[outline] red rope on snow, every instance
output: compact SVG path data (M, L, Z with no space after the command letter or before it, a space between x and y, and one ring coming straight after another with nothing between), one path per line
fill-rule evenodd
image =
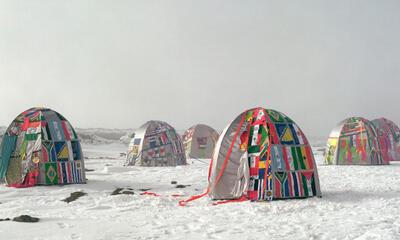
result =
M141 195L145 195L157 197L161 197L163 195L156 194L158 193L150 192L147 191L140 194ZM186 195L182 194L172 194L169 196L176 197L183 197Z
M173 194L170 196L175 197L182 197L186 195L182 194Z
M148 191L142 193L139 195L148 195L158 197L162 196L153 192L146 192Z
M229 161L228 161L230 156L237 137L244 122L246 117L246 114L244 113L236 131L225 159L221 169L218 175L214 184L214 186L216 186L220 180L222 176ZM179 201L179 206L186 206L187 203L203 197L208 194L210 190L210 186L208 186L206 190L203 194L191 196L189 199ZM214 159L212 158L210 163L208 181L210 181L210 177L212 170L213 161ZM213 155L214 157L214 152Z
M202 193L204 194L196 195L192 196L188 199L183 200L179 201L178 205L182 207L186 206L187 203L203 197L209 193L209 188L207 188L206 192Z

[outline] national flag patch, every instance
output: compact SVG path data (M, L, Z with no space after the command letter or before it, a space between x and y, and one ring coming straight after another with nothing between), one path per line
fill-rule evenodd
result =
M46 184L52 185L53 184L58 184L58 178L57 163L45 163L45 172Z
M57 161L68 161L69 159L69 155L68 144L65 142L55 142L55 149L57 156Z

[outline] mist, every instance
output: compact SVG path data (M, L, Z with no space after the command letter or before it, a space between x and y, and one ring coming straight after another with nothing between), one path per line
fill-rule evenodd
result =
M352 116L363 116L370 119L383 116L400 124L400 112L395 105L399 101L400 79L400 1L294 1L289 4L279 1L102 1L42 1L0 1L0 125L6 126L21 112L33 106L49 107L63 114L74 126L84 128L136 128L148 120L164 120L178 129L186 129L197 123L206 123L220 131L235 117L246 109L259 106L280 111L294 119L309 137L327 137L331 129L342 119Z

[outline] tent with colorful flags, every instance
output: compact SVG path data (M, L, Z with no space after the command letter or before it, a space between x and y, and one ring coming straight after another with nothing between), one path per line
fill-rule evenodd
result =
M186 157L188 158L207 159L211 158L216 142L219 136L218 132L209 126L202 124L198 124L193 126L186 131L183 136L183 144L185 149Z
M60 114L50 109L44 108L32 108L20 114L10 125L4 134L2 143L0 149L0 179L5 179L8 186L15 187L29 187L37 185L51 185L81 183L86 183L82 149L77 134L69 122Z
M145 166L169 166L186 165L186 159L181 138L177 133L174 128L167 123L160 121L149 121L140 127L132 136L129 146L126 165Z
M382 157L377 130L373 124L367 119L360 117L352 117L342 121L332 130L328 139L327 147L325 155L325 161L327 164L348 165L376 165L389 164L389 160Z
M379 118L371 121L374 125L378 131L378 138L381 150L382 158L386 161L400 161L400 130L398 126L393 122L385 118Z
M210 165L207 190L203 195L195 196L187 200L180 201L180 206L207 194L215 200L240 201L244 200L261 201L267 201L275 199L303 198L321 195L317 169L311 147L307 139L296 123L284 114L274 110L258 107L244 112L233 120L220 135Z

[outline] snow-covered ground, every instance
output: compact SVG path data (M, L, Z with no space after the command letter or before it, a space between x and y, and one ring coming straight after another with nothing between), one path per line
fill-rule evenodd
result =
M313 198L302 200L289 200L257 203L245 202L213 206L211 201L206 197L191 203L186 207L178 207L178 200L183 198L171 196L177 194L188 196L201 193L205 189L208 167L207 160L198 161L190 160L189 165L181 167L153 168L123 167L124 159L120 154L126 152L126 145L115 142L110 144L83 145L86 161L86 168L94 171L87 172L88 183L83 185L52 186L17 189L0 186L0 218L13 217L24 214L40 218L40 223L20 223L9 221L0 222L0 239L85 239L241 239L400 239L400 163L395 163L389 166L327 166L322 163L321 145L315 147L314 152L317 159L323 198ZM75 191L83 191L88 194L69 204L61 201ZM135 195L110 195L117 187L132 188ZM140 195L145 188L162 196ZM178 189L170 181L189 186Z

